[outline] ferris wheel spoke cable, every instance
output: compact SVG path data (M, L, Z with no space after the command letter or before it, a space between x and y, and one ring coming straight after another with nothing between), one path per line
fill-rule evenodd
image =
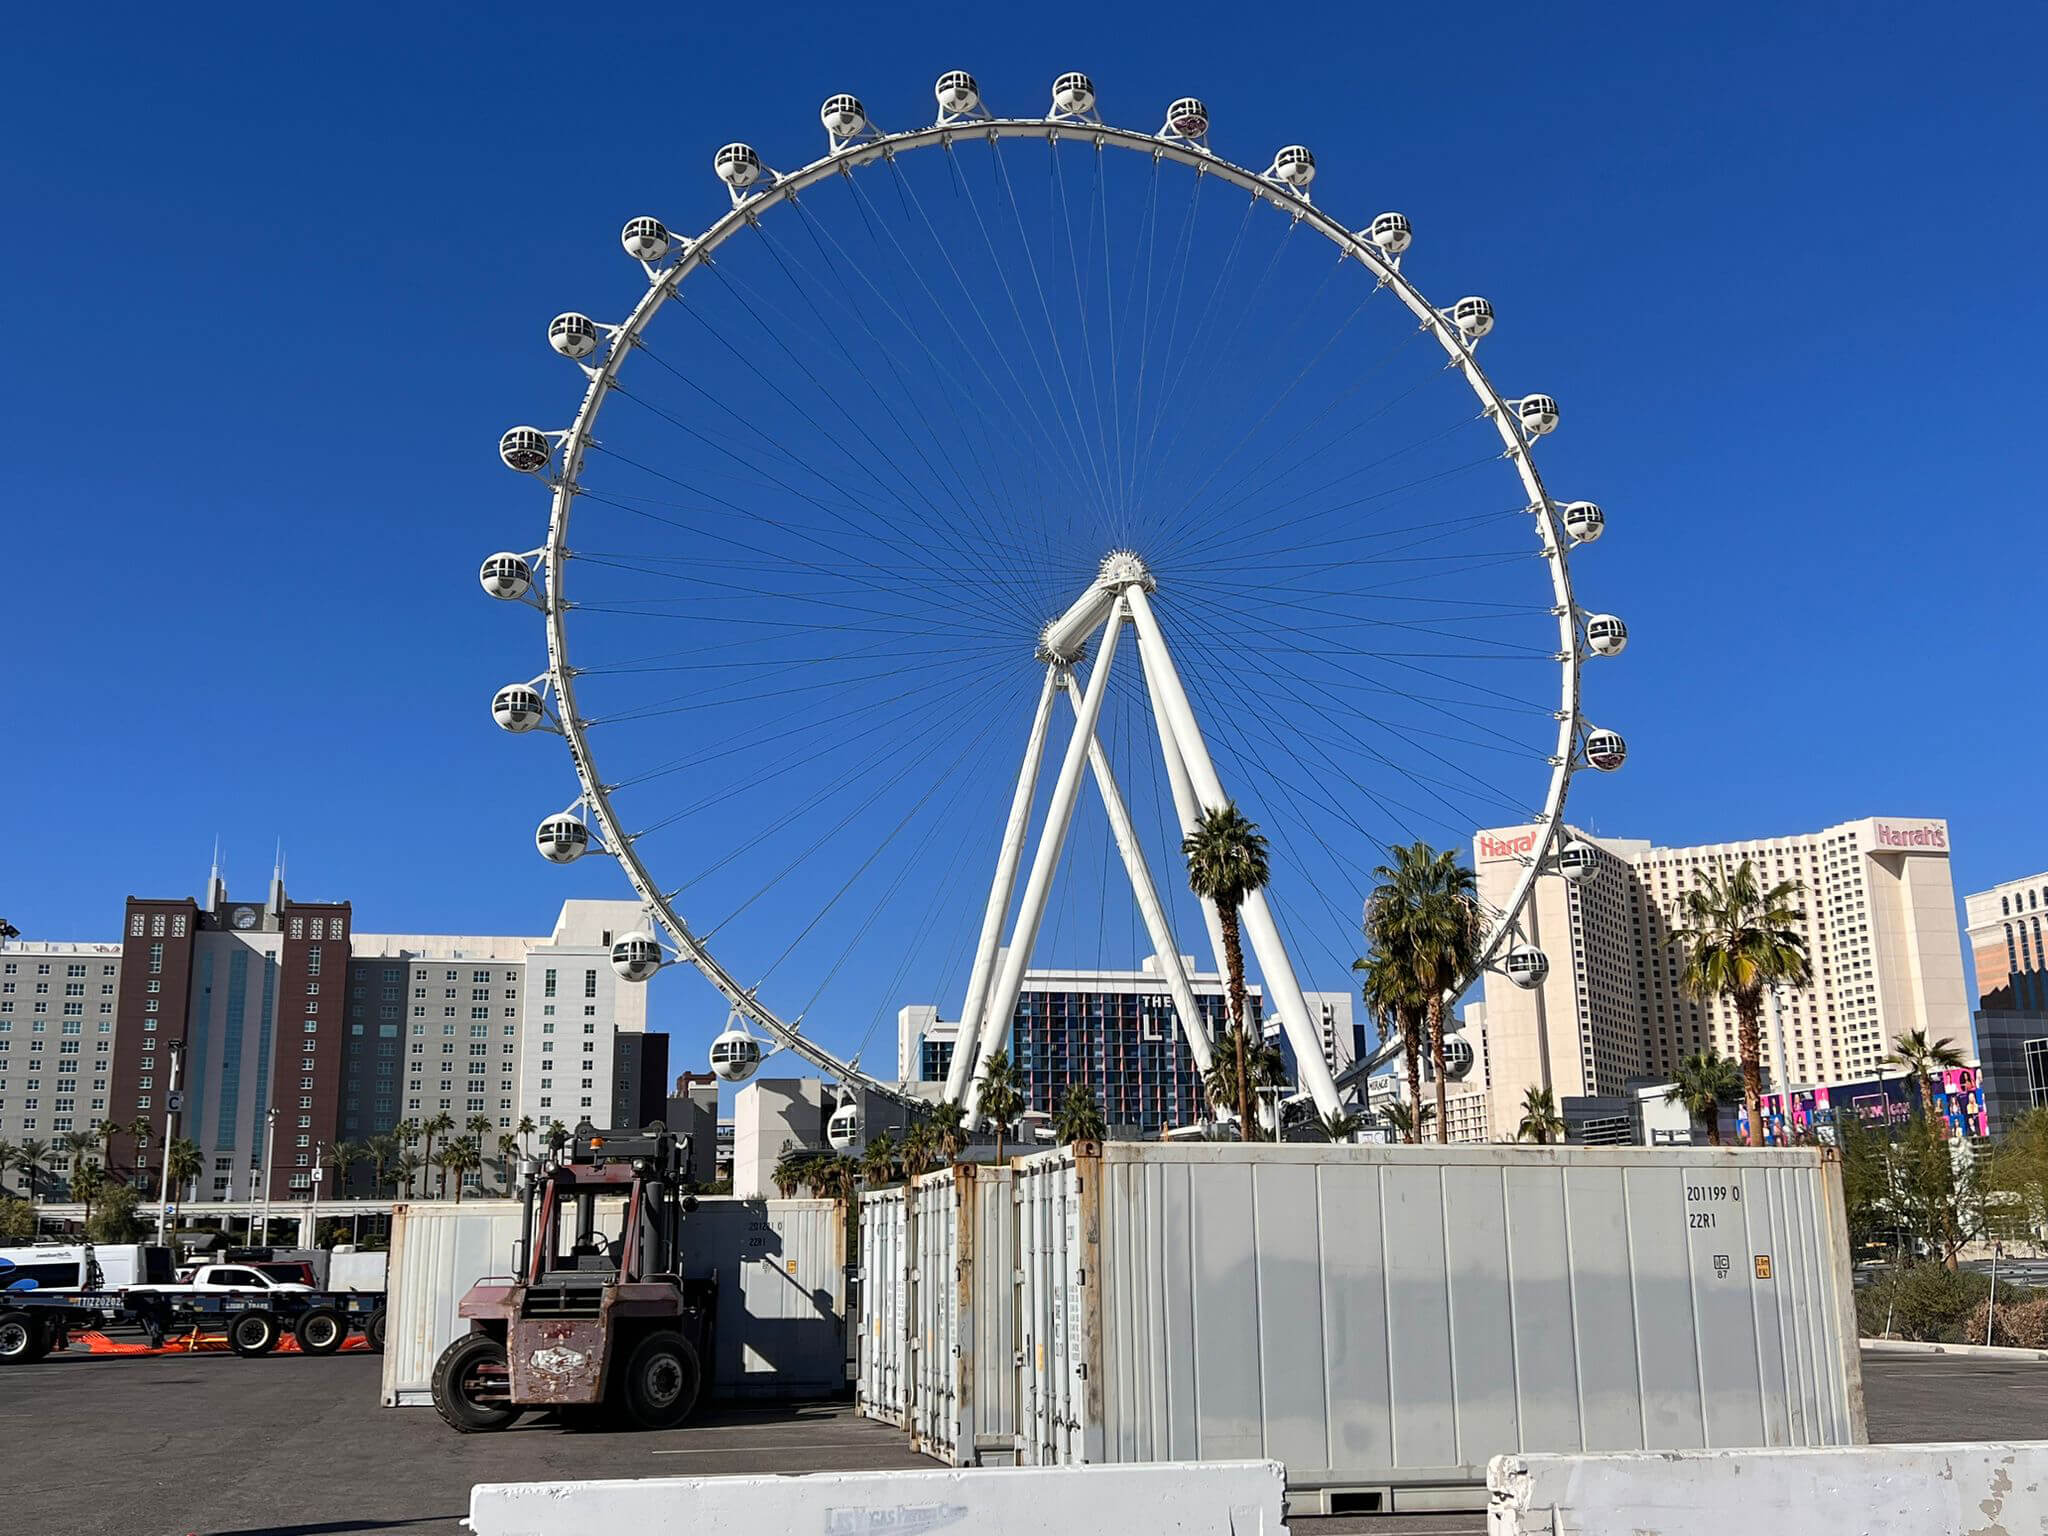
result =
M1095 199L1092 184L1087 201L1086 250L1077 249L1064 169L1064 157L1056 151L1048 157L1048 203L1058 200L1060 224L1049 229L1052 264L1058 265L1058 236L1063 227L1066 238L1069 274L1072 280L1080 340L1080 357L1087 380L1095 435L1106 487L1116 488L1121 461L1120 440L1114 450L1106 428L1100 381L1101 357L1091 338L1089 324L1090 307L1082 268L1092 269ZM1109 518L1110 543L1120 546L1128 542L1126 510L1114 496L1103 509ZM1100 183L1102 149L1098 145L1093 152L1094 183Z
M1168 286L1160 291L1160 317L1170 316L1161 351L1161 369L1171 360L1192 261L1195 228L1208 178L1198 176L1177 236L1174 256L1170 259ZM1142 511L1141 485L1144 453L1139 439L1148 437L1144 423L1148 376L1142 365L1133 413L1133 442L1132 481L1128 497L1135 510ZM1148 326L1144 340L1147 353L1156 331L1148 306Z
M742 693L729 692L708 696L701 691L671 697L643 707L606 716L587 717L581 721L586 726L613 725L741 703L751 703L774 699L796 697L824 690L842 690L850 683L875 682L910 673L935 671L954 665L953 659L905 663L901 666L797 685L770 691L750 689Z
M1531 516L1529 506L1520 503L1458 517L1389 526L1364 526L1371 519L1390 509L1391 505L1373 509L1359 525L1348 532L1328 534L1302 542L1270 546L1257 551L1260 571L1267 577L1289 570L1317 577L1336 570L1377 564L1380 550L1337 559L1326 558L1329 551L1364 542L1418 536L1411 544L1390 546L1393 553L1435 542L1490 523L1525 523ZM1237 562L1210 559L1176 562L1173 568L1176 582L1191 580L1190 572L1237 569ZM1551 605L1536 603L1494 603L1499 608L1535 613L1548 613ZM1279 556L1313 551L1319 558L1287 564ZM1347 598L1353 595L1351 589L1325 590L1318 594ZM1298 579L1272 582L1274 586L1293 590Z

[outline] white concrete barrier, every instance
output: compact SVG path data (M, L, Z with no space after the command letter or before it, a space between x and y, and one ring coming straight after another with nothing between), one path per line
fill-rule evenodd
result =
M1994 1443L1909 1444L1823 1449L1728 1450L1584 1455L1515 1455L1495 1457L1489 1465L1488 1536L1606 1536L1623 1531L1648 1536L1727 1536L1730 1531L1797 1531L1802 1536L1927 1536L1931 1533L2048 1531L2048 1442Z
M692 1536L757 1536L769 1532L803 1532L829 1536L917 1536L949 1528L978 1536L1039 1536L1048 1530L1066 1536L1206 1536L1283 1536L1284 1468L1274 1460L1199 1464L1172 1463L1046 1468L989 1468L476 1485L472 1492L468 1524L476 1536L644 1536L687 1531Z

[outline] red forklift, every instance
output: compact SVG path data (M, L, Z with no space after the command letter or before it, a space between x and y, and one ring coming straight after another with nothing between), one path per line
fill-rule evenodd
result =
M566 1427L608 1417L649 1431L672 1428L686 1421L700 1397L716 1311L716 1278L690 1279L681 1276L680 1217L697 1202L682 1190L688 1174L686 1148L657 1121L642 1129L596 1129L586 1120L572 1134L551 1136L547 1162L529 1161L522 1184L522 1235L513 1259L516 1276L476 1282L458 1305L471 1330L443 1351L432 1378L433 1402L447 1424L464 1434L506 1428L527 1411L552 1410Z

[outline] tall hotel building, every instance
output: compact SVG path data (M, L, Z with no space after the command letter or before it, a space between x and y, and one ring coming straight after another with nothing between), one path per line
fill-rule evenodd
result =
M1767 999L1762 1022L1762 1060L1769 1083L1799 1085L1873 1077L1896 1035L1917 1028L1967 1045L1970 1023L1944 821L1870 817L1811 833L1676 849L1566 829L1596 850L1595 868L1574 883L1553 875L1538 879L1523 931L1550 959L1547 981L1527 991L1490 972L1483 987L1493 1126L1515 1126L1526 1088L1549 1085L1558 1099L1622 1096L1633 1081L1668 1078L1684 1057L1709 1045L1726 1055L1736 1054L1736 1014L1725 1001L1692 1001L1679 988L1683 954L1670 942L1685 895L1703 875L1726 876L1747 857L1764 885L1796 879L1814 985ZM1481 831L1473 853L1482 901L1504 905L1537 839L1525 826Z
M2005 1130L2019 1114L2048 1104L2048 872L1997 886L1965 897L1965 913L1979 993L1973 1021L1986 1111L1994 1134Z

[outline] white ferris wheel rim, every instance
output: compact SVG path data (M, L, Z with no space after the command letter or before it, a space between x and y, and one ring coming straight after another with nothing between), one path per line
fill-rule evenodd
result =
M1534 461L1531 436L1521 429L1513 398L1500 393L1448 311L1431 304L1386 252L1312 202L1304 190L1221 157L1202 143L1167 132L1146 133L1067 114L1041 118L951 117L931 126L832 142L829 153L790 173L762 170L762 180L732 193L733 206L662 266L643 262L650 285L622 323L597 327L611 338L603 357L579 364L589 380L573 422L559 437L547 539L533 566L547 633L546 685L554 697L556 725L568 743L581 791L569 809L585 808L602 841L592 849L615 856L648 912L670 938L678 957L694 965L724 997L735 1015L832 1078L900 1103L922 1102L904 1082L878 1078L802 1033L802 1017L787 1021L724 967L675 909L616 817L609 786L599 774L575 700L575 669L569 661L564 570L573 556L568 540L579 476L603 405L652 319L721 245L812 185L898 155L973 140L1042 139L1054 147L1064 138L1170 160L1238 187L1323 236L1394 294L1436 340L1493 422L1537 522L1559 632L1560 699L1554 714L1558 727L1542 809L1530 820L1538 833L1509 898L1490 917L1472 972L1450 990L1453 997L1467 989L1517 934L1536 880L1551 862L1580 740L1593 728L1580 714L1580 670L1587 652L1568 567L1572 539Z

